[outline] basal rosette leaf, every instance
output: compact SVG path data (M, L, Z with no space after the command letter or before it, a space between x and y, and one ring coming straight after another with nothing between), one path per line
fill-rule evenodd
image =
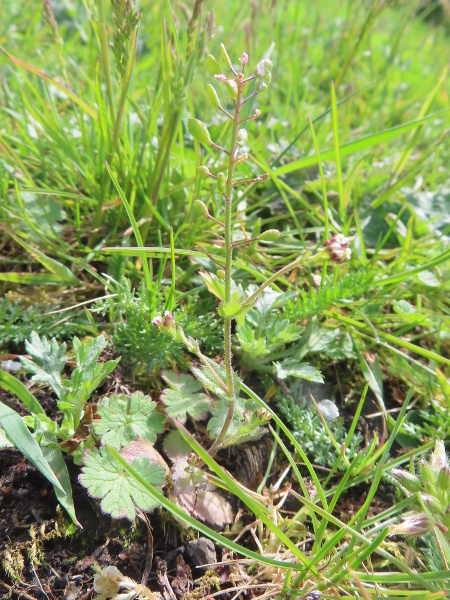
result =
M113 395L109 397L105 397L100 401L97 413L102 419L93 423L94 433L102 438L102 443L107 444L118 450L123 446L139 438L154 443L158 433L163 433L165 416L155 411L156 405L149 396L145 396L142 392L135 392L131 396L123 395Z
M148 491L126 473L123 469L109 454L106 448L88 450L86 454L85 463L79 478L82 484L87 488L90 495L101 500L101 509L115 518L127 518L134 521L136 514L136 507L148 512L156 508L158 504ZM163 486L165 479L165 471L163 467L150 462L148 458L140 456L133 461L132 465L148 482L157 487Z

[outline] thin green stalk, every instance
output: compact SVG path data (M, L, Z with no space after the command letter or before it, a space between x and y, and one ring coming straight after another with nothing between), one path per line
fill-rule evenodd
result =
M232 125L232 134L229 155L228 174L225 192L225 287L225 303L230 305L231 299L233 234L232 229L232 205L234 172L236 160L237 136L239 127L240 115L242 100L243 84L239 81L238 86L238 94L235 102L235 112ZM232 318L225 318L224 347L227 390L228 402L229 402L228 411L221 432L209 450L209 454L213 455L221 445L225 437L234 416L236 401L233 378L231 336Z
M112 122L114 122L114 97L110 62L109 55L109 49L107 36L106 21L105 0L97 0L98 14L98 21L99 33L102 57L105 71L105 75L109 106L110 113Z

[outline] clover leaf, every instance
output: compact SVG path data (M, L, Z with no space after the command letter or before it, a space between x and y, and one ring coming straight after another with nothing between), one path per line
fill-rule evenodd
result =
M106 448L88 450L86 454L85 463L79 478L82 484L87 488L90 495L101 500L101 509L115 518L127 518L134 521L136 514L135 506L144 511L150 511L157 507L158 503L146 489L123 470L122 466L110 456ZM142 456L135 459L132 464L133 468L152 485L159 487L165 482L165 471L163 467L150 462L148 458Z
M163 414L155 412L156 405L149 396L145 396L142 392L135 392L131 396L123 395L113 395L109 397L105 397L100 401L97 413L101 417L101 421L95 421L93 425L95 434L102 437L102 443L109 444L115 449L119 449L123 446L139 438L155 443L157 437L156 434L163 432L165 418Z
M194 420L200 420L209 410L209 400L207 395L200 392L202 385L190 375L177 374L173 372L164 372L162 376L171 389L164 389L161 395L161 400L166 407L166 412L169 417L176 419L183 423L186 422L188 413Z

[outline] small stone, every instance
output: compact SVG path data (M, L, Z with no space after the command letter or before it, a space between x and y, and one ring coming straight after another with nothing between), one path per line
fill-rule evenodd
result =
M186 553L186 558L195 566L201 566L217 562L217 558L214 544L209 538L201 537L196 540L190 541L187 546Z

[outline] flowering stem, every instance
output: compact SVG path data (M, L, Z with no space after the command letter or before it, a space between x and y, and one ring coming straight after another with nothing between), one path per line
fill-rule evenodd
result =
M234 171L236 160L237 138L240 119L240 112L242 105L242 95L244 83L237 77L238 93L234 102L235 108L232 127L232 135L229 153L228 172L225 193L224 192L225 202L225 304L231 303L232 263L233 237L232 226L232 204ZM233 377L231 340L232 318L225 318L225 331L224 338L226 378L227 384L228 410L221 432L207 453L214 455L220 447L226 435L235 413L236 400Z

